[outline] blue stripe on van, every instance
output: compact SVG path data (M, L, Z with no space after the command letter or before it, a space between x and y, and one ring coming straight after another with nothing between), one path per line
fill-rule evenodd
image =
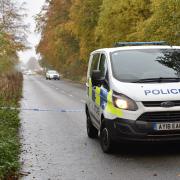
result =
M107 101L108 92L107 89L106 89L103 87L101 87L100 96L101 97L100 100L100 104L103 110L104 109L105 109Z

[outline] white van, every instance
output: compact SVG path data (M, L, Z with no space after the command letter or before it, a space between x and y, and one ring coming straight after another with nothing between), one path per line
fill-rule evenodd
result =
M123 141L175 141L180 140L180 46L169 46L165 45L165 42L125 42L121 43L116 43L116 47L97 50L91 53L89 63L87 78L87 97L86 104L87 126L87 133L90 138L96 138L99 134L102 150L107 153L111 151L114 142Z

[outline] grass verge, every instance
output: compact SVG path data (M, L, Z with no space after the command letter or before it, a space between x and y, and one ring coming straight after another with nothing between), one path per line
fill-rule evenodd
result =
M20 121L19 116L19 112L15 110L11 111L12 110L4 110L0 109L0 179L17 179L17 175L16 175L20 167L19 160L20 149L19 132ZM21 98L22 90L22 75L19 73L14 73L10 74L2 75L0 77L0 107L4 106L8 107L12 106L15 107L19 107L19 102Z

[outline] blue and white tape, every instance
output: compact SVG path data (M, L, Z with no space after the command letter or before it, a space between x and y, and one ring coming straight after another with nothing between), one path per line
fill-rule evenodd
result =
M13 110L24 111L28 111L43 112L62 112L60 113L65 112L63 113L68 112L84 112L84 110L82 109L63 109L59 108L51 109L35 108L23 108L9 107L0 107L1 110Z

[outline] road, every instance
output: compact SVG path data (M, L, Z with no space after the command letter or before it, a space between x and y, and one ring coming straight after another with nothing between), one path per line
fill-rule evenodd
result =
M156 144L152 145L119 145L113 154L107 155L102 152L98 140L90 140L86 134L86 128L84 108L84 103L86 95L85 88L81 85L75 84L64 80L58 81L48 81L39 76L25 76L24 81L23 98L21 103L23 108L38 108L46 110L50 109L50 110L54 109L55 111L21 111L21 132L22 152L21 156L22 166L22 174L27 174L20 179L26 180L30 180L34 179L39 180L158 180L165 180L180 179L180 146L173 144L166 144L160 145ZM75 112L58 112L57 109L70 110Z

